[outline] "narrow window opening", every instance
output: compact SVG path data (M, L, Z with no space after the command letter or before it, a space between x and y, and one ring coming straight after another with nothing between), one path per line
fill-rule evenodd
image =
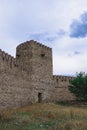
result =
M17 54L17 58L21 57L19 56L21 55Z
M41 53L41 57L45 57L45 56L44 52L42 55Z
M3 56L3 60L4 62L4 58Z
M38 93L38 103L41 103L42 101L42 93Z

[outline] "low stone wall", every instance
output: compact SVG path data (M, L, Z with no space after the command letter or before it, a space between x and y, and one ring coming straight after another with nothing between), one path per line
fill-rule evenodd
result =
M53 97L54 101L64 101L73 100L76 98L69 92L68 88L69 84L69 81L75 78L75 77L64 76L60 76L54 75L53 78L53 92L52 90L53 94L51 95L55 95Z

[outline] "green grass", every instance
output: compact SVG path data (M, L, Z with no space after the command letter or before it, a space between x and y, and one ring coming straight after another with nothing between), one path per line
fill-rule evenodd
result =
M16 109L4 110L0 112L0 130L87 130L87 107L78 107L66 106L55 104L50 103L46 104L46 103L44 104L33 104L33 105L20 108Z

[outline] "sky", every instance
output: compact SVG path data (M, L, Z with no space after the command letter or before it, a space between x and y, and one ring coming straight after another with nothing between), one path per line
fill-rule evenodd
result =
M23 42L31 40L35 40L43 44L52 48L53 50L53 74L58 75L72 75L72 76L76 74L76 72L82 72L82 71L87 73L87 0L4 0L0 0L0 48L13 56L15 56L16 50L16 46Z

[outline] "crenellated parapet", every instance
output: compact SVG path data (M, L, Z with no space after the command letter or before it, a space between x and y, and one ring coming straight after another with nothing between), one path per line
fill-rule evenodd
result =
M12 68L16 67L16 59L12 56L5 52L0 49L0 56L1 62L5 64L9 67Z
M27 41L23 43L18 46L17 47L17 48L21 48L22 49L30 46L30 44L32 44L36 46L36 44L39 48L40 47L47 49L53 49L51 48L46 46L41 43L38 42L33 40L29 40L31 41Z
M57 75L53 75L53 79L56 83L63 82L69 82L69 81L74 79L76 77L71 76L67 76Z

